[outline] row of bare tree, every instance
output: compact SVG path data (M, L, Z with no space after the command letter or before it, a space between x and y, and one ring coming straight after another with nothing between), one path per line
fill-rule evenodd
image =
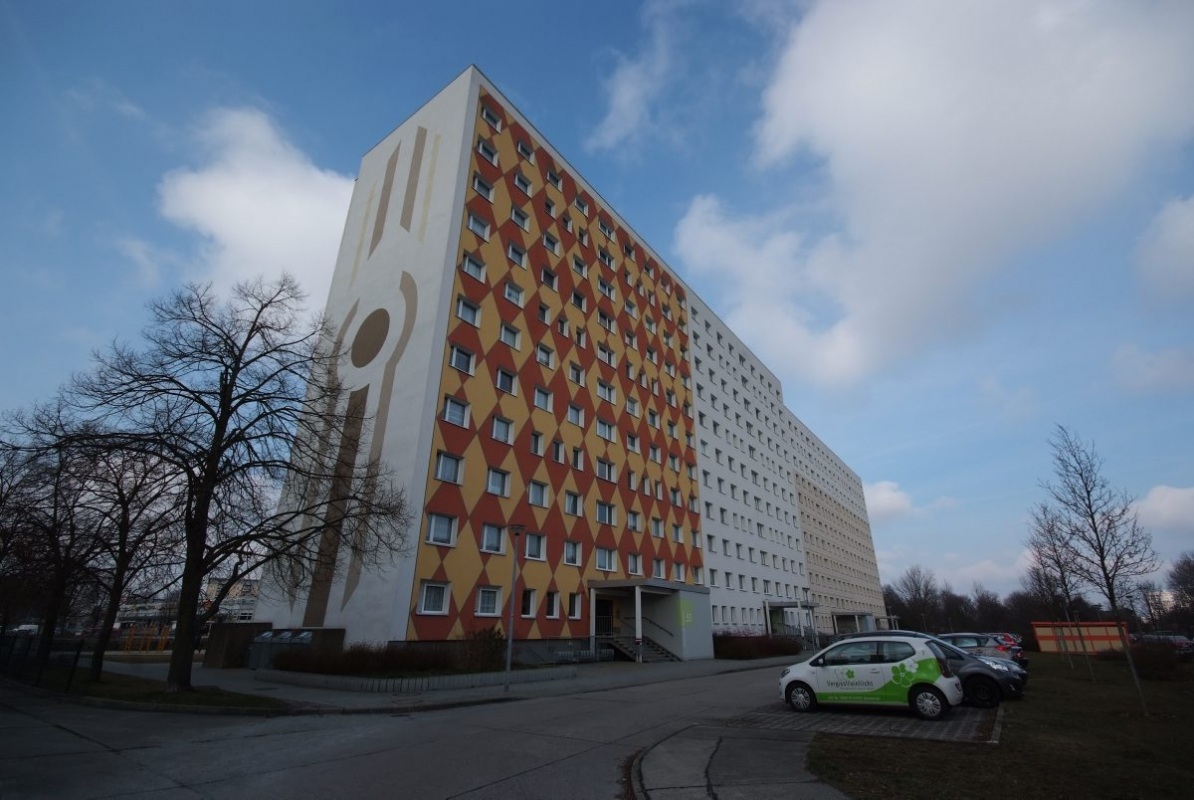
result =
M1091 620L1105 616L1157 628L1191 629L1194 624L1194 552L1182 554L1171 566L1167 581L1168 597L1159 583L1146 579L1159 568L1150 533L1139 525L1132 496L1113 488L1103 472L1103 463L1093 444L1085 443L1064 426L1058 426L1050 440L1054 470L1053 480L1041 483L1047 497L1031 510L1030 533L1026 543L1031 563L1020 590L1002 599L977 584L971 596L956 594L948 584L939 585L933 573L916 564L883 590L888 613L900 617L900 625L933 631L954 630L1006 630L1027 632L1031 621L1048 619ZM1088 591L1100 598L1097 604L1087 599Z
M150 321L138 345L116 343L95 355L92 369L71 379L52 402L5 415L0 445L0 623L31 612L42 621L38 656L44 663L63 613L83 602L103 607L91 669L97 678L120 604L141 593L168 588L178 595L168 684L175 690L189 690L196 638L238 580L271 571L280 585L298 587L316 571L330 572L348 556L367 566L382 564L404 550L411 517L402 488L394 486L384 464L338 459L339 432L368 426L362 410L349 405L336 374L344 354L323 320L305 315L300 287L288 276L270 284L259 280L238 285L227 298L194 284L149 305ZM220 578L223 588L210 604L200 603L201 590L210 578Z

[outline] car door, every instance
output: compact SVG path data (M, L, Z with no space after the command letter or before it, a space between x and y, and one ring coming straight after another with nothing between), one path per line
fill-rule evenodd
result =
M879 641L846 641L825 653L816 672L817 684L814 688L819 700L830 703L872 703L881 701L881 691L891 680L892 664L883 662Z

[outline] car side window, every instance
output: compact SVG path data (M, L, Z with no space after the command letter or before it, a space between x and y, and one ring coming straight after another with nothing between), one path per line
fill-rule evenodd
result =
M871 663L873 655L877 653L877 643L871 642L851 642L839 646L827 652L824 657L825 665L838 665Z
M896 663L913 657L915 651L912 646L904 642L884 642L882 645L882 655L880 663Z

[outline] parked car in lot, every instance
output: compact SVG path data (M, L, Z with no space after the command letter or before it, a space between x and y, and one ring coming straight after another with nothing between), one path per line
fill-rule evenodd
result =
M1029 662L1021 647L1007 645L1001 640L990 634L973 633L951 633L938 634L937 638L973 654L996 658L1011 659L1026 670Z
M962 702L964 694L961 680L953 673L950 661L941 645L929 639L916 637L883 635L852 638L831 645L816 653L807 661L791 665L779 677L780 696L796 711L809 712L821 705L852 705L909 707L923 719L936 720L945 717L952 708Z
M932 635L916 631L893 630L843 634L839 635L838 641L870 636L908 636L936 641L945 652L953 671L963 683L964 702L977 707L994 707L1004 700L1021 699L1028 682L1028 673L1012 660L971 654Z
M1149 644L1173 648L1181 660L1188 660L1194 657L1194 642L1182 635L1172 634L1142 634L1134 638L1137 644Z

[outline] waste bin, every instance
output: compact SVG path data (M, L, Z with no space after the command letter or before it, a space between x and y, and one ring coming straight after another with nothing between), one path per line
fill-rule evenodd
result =
M247 661L249 669L271 669L279 653L287 650L310 649L313 643L314 632L310 630L284 630L265 631L255 637L249 649Z

